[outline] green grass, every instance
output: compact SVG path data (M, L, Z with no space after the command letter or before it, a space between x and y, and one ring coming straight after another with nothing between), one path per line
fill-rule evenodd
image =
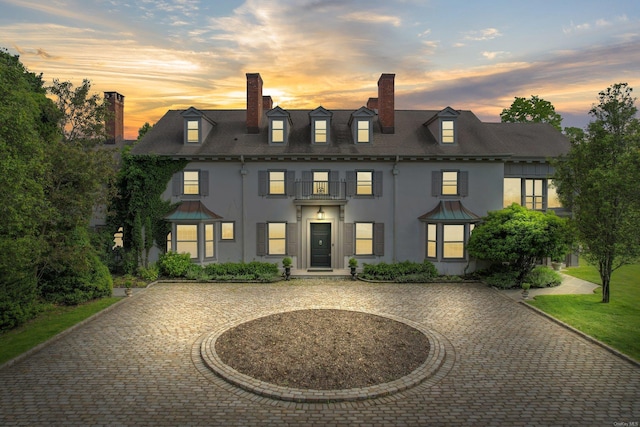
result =
M59 306L49 305L34 319L19 327L6 332L0 335L0 364L4 363L76 324L122 299L110 297L97 300L77 306Z
M537 296L530 304L583 332L640 361L640 264L635 264L622 267L614 272L611 279L610 296L610 302L606 304L601 302L602 298L601 287L597 288L592 295L553 295ZM577 267L568 268L565 273L597 284L601 284L600 278L596 268L585 263Z

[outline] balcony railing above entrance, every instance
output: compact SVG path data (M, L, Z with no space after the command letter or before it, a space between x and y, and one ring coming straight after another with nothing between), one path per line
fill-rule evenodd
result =
M343 181L295 181L295 198L299 200L346 200L346 183Z

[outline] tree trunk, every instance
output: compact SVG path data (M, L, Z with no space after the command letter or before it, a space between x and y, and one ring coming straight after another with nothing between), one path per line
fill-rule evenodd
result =
M602 284L602 303L609 303L610 297L610 284L611 272L611 268L604 268L600 273Z

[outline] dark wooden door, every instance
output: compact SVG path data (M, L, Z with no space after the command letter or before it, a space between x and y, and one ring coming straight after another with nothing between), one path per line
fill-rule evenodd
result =
M311 267L331 267L331 223L311 223Z

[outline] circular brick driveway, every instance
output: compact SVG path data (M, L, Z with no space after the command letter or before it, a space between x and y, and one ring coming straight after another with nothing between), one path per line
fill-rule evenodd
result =
M159 284L139 293L26 358L0 370L0 425L342 425L346 426L417 425L632 425L640 420L640 369L491 289L477 284L371 284L347 281L299 280L274 284ZM219 326L282 311L303 308L340 308L402 317L436 333L446 345L449 370L416 386L393 395L364 401L314 404L279 401L245 392L208 373L199 356L198 344Z

